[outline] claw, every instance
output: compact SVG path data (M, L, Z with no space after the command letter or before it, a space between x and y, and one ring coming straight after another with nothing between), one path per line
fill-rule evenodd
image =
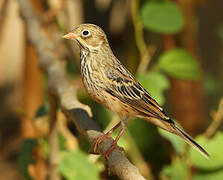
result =
M117 124L105 134L101 136L98 137L94 145L90 148L89 152L93 154L98 154L97 151L99 145L105 138L110 137L110 136L114 131L115 130L121 125L121 122L120 122Z
M119 146L118 146L116 142L114 142L109 149L104 152L103 155L105 159L106 163L108 160L109 156L112 152L113 151L116 149L120 150L120 151L124 152L124 148L123 148Z
M95 143L91 148L89 151L90 153L95 154L99 154L97 152L99 144L105 139L111 135L107 133L103 135L98 137Z

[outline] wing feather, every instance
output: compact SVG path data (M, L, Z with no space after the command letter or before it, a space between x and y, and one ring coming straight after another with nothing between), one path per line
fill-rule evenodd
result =
M117 98L121 101L127 104L139 112L139 117L141 117L149 120L149 121L162 128L183 138L187 143L191 145L208 159L209 157L208 153L199 145L188 135L181 129L177 127L173 120L170 119L159 105L151 96L134 78L127 69L122 66L118 66L116 70L113 66L112 70L112 74L111 71L107 71L106 75L108 80L108 84L106 84L105 90L113 96Z
M109 84L110 85L105 87L105 90L113 96L114 96L123 102L126 103L133 108L137 110L140 114L145 116L154 117L167 121L171 120L170 119L159 105L151 96L141 85L142 84L138 83L128 71L127 69L123 69L121 70L119 69L115 71L114 67L112 72L108 74L106 74L110 82Z

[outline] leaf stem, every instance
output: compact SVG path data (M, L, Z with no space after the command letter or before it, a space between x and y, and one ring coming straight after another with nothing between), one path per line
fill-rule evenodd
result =
M220 99L222 100L220 100L217 112L212 113L213 120L212 122L209 126L205 132L205 136L208 138L209 138L214 135L217 129L220 125L223 119L223 98Z
M132 14L132 19L135 32L136 45L137 45L140 55L141 59L140 63L137 69L137 73L145 73L148 66L151 60L151 57L149 53L148 49L144 40L143 33L143 27L142 23L140 19L139 12L139 1L141 0L132 0L131 8Z

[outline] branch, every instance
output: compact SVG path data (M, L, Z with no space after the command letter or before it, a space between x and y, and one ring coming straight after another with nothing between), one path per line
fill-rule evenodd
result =
M211 116L212 114L213 119L212 123L211 123L205 132L205 136L208 138L209 138L214 135L217 129L220 125L223 119L223 99L222 97L219 103L217 111L212 113Z
M58 104L56 96L49 91L49 101L50 107L49 118L50 122L49 124L50 128L49 135L49 144L50 148L49 163L49 179L52 180L59 180L61 179L57 170L58 169L59 159L58 154L59 156L59 149L57 133L58 133L58 121L57 114Z
M89 107L80 103L77 99L76 94L76 88L69 83L65 78L65 71L62 62L54 55L53 48L54 46L41 30L41 25L37 17L34 15L32 7L29 0L19 0L20 10L23 17L26 23L27 27L28 38L33 44L37 51L39 58L39 63L40 67L46 74L48 78L48 85L50 90L56 95L60 102L60 107L63 111L66 116L74 122L79 132L85 136L88 140L92 147L95 143L98 136L104 135L100 130L99 126L91 118L91 112ZM124 180L140 180L144 179L140 174L137 168L130 163L120 150L116 149L110 154L107 163L110 171L118 176ZM111 146L113 142L113 138L106 138L98 147L98 153L102 154Z
M151 56L152 56L155 50L155 48L151 46L148 49L144 40L143 31L143 26L139 16L139 11L138 13L139 7L139 0L132 0L131 8L132 14L132 19L134 27L135 33L136 44L140 53L141 59L140 63L137 70L137 73L145 73L148 66L151 60ZM150 51L152 52L149 52Z

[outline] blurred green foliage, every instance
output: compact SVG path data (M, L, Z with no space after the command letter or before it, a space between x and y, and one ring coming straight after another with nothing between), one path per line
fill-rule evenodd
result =
M167 33L169 34L176 33L182 30L184 25L184 18L182 13L180 9L176 4L176 3L168 1L162 1L160 2L147 2L142 6L141 13L141 18L145 28L154 32L161 33Z
M168 79L165 75L160 72L156 71L152 71L154 72L148 72L144 74L139 74L137 77L137 78L141 84L142 84L145 89L147 89L154 99L161 105L163 105L165 102L164 91L168 89L170 86L169 80Z
M221 180L223 177L223 162L222 158L223 158L222 154L223 146L223 134L222 132L218 132L213 138L209 139L205 138L205 136L203 135L198 136L195 140L210 154L210 160L209 160L204 157L192 147L189 147L189 151L187 151L186 157L188 158L187 161L190 162L190 166L186 165L184 160L182 158L172 162L170 165L164 167L162 173L163 174L172 179L187 179L188 175L187 175L190 171L191 164L195 169L196 167L196 170L193 176L193 179L198 180L202 179L209 180ZM172 137L163 136L167 138L172 142L176 141L174 136L171 138ZM180 147L175 146L174 147L176 151Z
M186 50L182 49L172 49L162 54L158 60L158 66L169 75L176 78L181 79L192 80L196 80L199 78L200 78L201 73L201 69L197 62L195 60L192 55L189 54Z
M78 150L74 151L62 151L60 154L60 158L61 158L59 166L59 172L68 180L89 180L87 179L95 180L99 180L99 176L100 168L89 161L87 154L86 154L81 151Z
M136 143L138 148L143 152L145 152L149 150L150 147L151 149L154 142L156 139L156 135L158 134L156 128L154 128L155 126L141 119L140 119L136 118L138 119L133 119L129 124L128 130L129 130Z
M28 166L35 163L35 162L32 156L33 149L37 146L38 142L36 139L24 139L21 145L20 154L19 158L18 159L18 163L21 174L23 175L26 180L33 180L33 178L29 175L28 170Z
M183 152L185 149L186 144L185 143L180 137L173 134L167 131L160 128L158 129L160 130L158 130L160 134L163 138L165 138L170 141L176 151L179 155L183 154Z
M220 88L217 80L213 75L209 75L205 77L204 84L204 90L206 94L210 96L210 95L214 95L222 93L220 92Z
M189 157L191 161L197 168L209 170L217 169L222 168L223 171L223 154L222 156L223 150L223 134L222 132L218 132L213 138L209 139L206 138L202 135L196 138L196 141L204 148L209 152L211 156L210 158L210 162L207 160L201 157L200 154L193 149L191 148L190 150Z
M223 178L223 168L217 171L214 171L210 172L212 171L206 172L202 171L198 171L193 177L194 180L222 180Z
M72 76L72 75L76 73L76 74L79 73L77 64L75 62L72 58L71 60L67 61L66 68L66 70L67 74Z
M162 171L161 173L169 178L169 179L174 180L183 180L187 179L188 174L187 167L184 161L182 161L178 159L179 160L174 161L174 163L170 166L165 166Z

